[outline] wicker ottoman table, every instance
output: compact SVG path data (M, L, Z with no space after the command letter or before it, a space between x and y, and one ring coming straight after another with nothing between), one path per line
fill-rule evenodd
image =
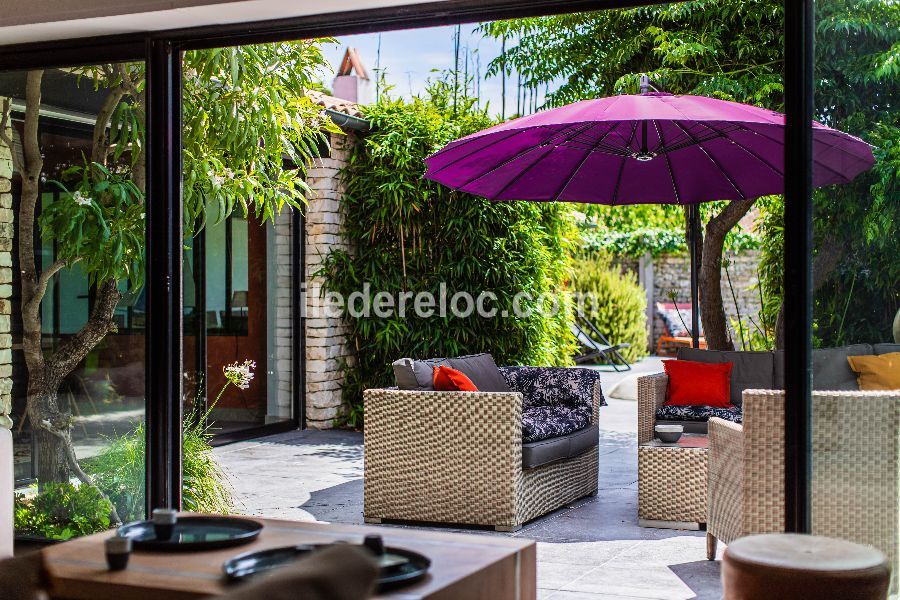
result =
M655 440L640 444L638 448L638 480L639 491L638 506L639 526L650 527L697 530L706 522L708 436L685 434L675 444L665 444Z

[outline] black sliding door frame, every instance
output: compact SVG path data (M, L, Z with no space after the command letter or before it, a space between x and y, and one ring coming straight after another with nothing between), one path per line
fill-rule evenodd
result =
M565 3L552 0L450 0L438 2L335 13L276 20L0 47L0 70L68 66L146 59L148 78L147 334L147 412L148 452L147 478L148 508L180 504L182 336L182 232L180 106L181 52L186 50L475 22L480 21L658 4L656 0L577 0ZM786 333L786 528L790 531L809 531L811 352L812 299L811 294L811 125L813 98L813 0L785 0L785 88L787 123L785 154L785 279L794 283L784 290ZM303 318L299 306L295 308L295 370L295 388L303 384ZM301 299L303 242L294 241L294 300ZM295 390L295 419L303 426L301 391Z
M161 40L149 40L147 48L147 94L146 141L148 150L146 207L147 233L145 244L147 325L146 348L146 396L147 410L146 495L148 508L181 508L182 450L183 329L183 290L182 279L183 257L182 155L181 132L181 48L177 43Z

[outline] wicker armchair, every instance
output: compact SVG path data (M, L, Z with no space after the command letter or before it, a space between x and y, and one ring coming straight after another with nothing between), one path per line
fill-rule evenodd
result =
M649 442L655 438L654 428L656 424L656 410L665 403L668 377L665 373L658 373L638 378L637 410L638 414L638 444Z
M596 446L578 456L529 469L523 469L522 415L523 395L517 392L453 392L371 389L364 392L366 422L365 445L364 517L367 523L394 520L492 526L499 531L516 531L524 523L586 495L596 493L598 482L598 450ZM592 423L596 425L602 397L599 382L594 385Z
M812 401L812 532L871 545L885 553L894 569L892 588L897 589L898 517L900 481L900 392L836 392L814 391ZM784 531L784 391L748 390L743 393L743 426L715 418L709 421L709 463L707 516L708 558L714 559L717 539L727 543L743 535Z

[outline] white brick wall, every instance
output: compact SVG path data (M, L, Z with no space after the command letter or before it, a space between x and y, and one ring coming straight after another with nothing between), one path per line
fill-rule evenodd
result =
M308 171L307 182L313 191L306 214L306 271L305 275L306 345L306 408L307 426L317 428L330 428L342 410L341 390L343 382L342 360L352 364L354 359L347 337L347 327L340 318L324 314L321 292L322 280L311 276L321 267L323 257L334 248L350 248L341 235L342 217L339 204L343 193L338 173L349 161L349 151L358 139L352 134L331 136L331 153L329 158L316 160Z
M11 190L12 162L11 150L0 141L0 415L9 415L11 410L12 374L11 358L12 338L10 334L12 279L12 250L14 230L14 220L11 208L12 200ZM6 420L0 417L0 421ZM11 131L7 130L11 136Z

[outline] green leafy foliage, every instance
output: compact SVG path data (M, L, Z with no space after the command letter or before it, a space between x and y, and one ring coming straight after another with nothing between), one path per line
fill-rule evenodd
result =
M827 346L888 338L891 320L900 305L898 262L900 239L895 225L900 221L900 193L897 180L900 125L896 103L900 86L900 3L884 0L823 0L816 4L816 118L827 125L857 135L874 146L877 166L848 184L816 191L814 216L815 244L820 250L836 244L844 248L839 264L815 295L816 342ZM491 62L488 73L498 74L504 64L524 74L527 86L536 87L563 82L546 100L551 107L583 99L638 91L640 74L647 74L667 92L704 95L783 110L783 3L779 0L697 0L681 3L496 22L481 26L486 36L507 38L507 53ZM760 271L765 327L773 327L783 294L783 203L779 197L761 201L761 217L757 224L762 252ZM672 234L661 235L659 247L673 244ZM615 243L638 250L642 243L630 240ZM648 227L659 227L656 214Z
M648 252L653 255L686 253L688 249L686 243L684 231L664 228L646 227L640 227L630 230L619 230L603 228L586 228L581 231L582 250L587 254L606 253L616 256L638 257ZM759 238L752 233L739 230L732 230L726 236L726 249L737 252L759 248Z
M642 287L638 284L634 273L624 273L602 254L593 257L577 259L574 263L573 289L583 302L582 310L586 317L599 328L610 341L616 344L627 343L631 346L620 351L626 361L633 362L647 356L646 295Z
M900 253L900 177L900 117L895 100L900 94L900 76L890 62L900 40L900 4L878 0L829 0L817 3L816 56L816 118L827 125L858 136L872 145L877 164L848 184L819 189L814 193L814 242L819 252L839 250L841 257L814 297L814 341L819 347L885 341L891 338L891 322L900 305L900 263L896 260ZM783 202L774 198L762 211L757 225L764 239L760 279L767 282L764 289L779 296L782 282ZM766 301L766 309L777 314L777 303Z
M184 182L185 228L188 233L204 224L208 205L215 202L221 219L236 209L244 216L252 214L263 221L272 218L287 206L299 209L304 206L309 189L303 180L308 159L319 155L327 140L323 132L341 132L320 108L304 92L315 87L316 76L327 64L321 49L322 40L302 40L272 44L251 45L190 51L184 54Z
M225 514L233 511L234 503L227 477L214 458L210 441L212 437L209 418L211 409L201 411L199 402L195 402L192 410L185 416L183 430L183 473L182 496L183 507L186 511ZM130 521L144 518L145 460L145 430L142 423L126 435L111 439L108 447L99 455L86 461L86 469L91 475L95 483L114 503L121 519Z
M93 487L86 485L74 485L70 483L46 483L41 492L32 497L18 493L15 498L15 527L17 534L59 540L65 540L106 530L110 527L111 504Z
M205 225L208 208L222 220L235 211L264 222L286 208L303 209L309 189L303 180L307 164L327 146L326 132L340 132L321 108L305 94L314 87L326 62L320 46L329 39L300 41L189 51L183 56L183 162L184 231L187 239ZM144 188L144 68L143 63L86 68L78 72L80 85L91 85L97 90L126 89L111 115L108 132L109 152L66 170L57 184L68 196L42 215L39 223L43 239L59 241L60 257L70 266L78 261L92 283L110 278L130 282L133 290L143 283Z
M113 171L98 163L91 163L85 166L76 165L64 171L63 178L75 182L71 193L58 181L51 182L65 192L58 201L44 204L39 221L40 230L47 241L57 241L57 257L70 265L78 262L92 284L109 279L130 280L135 288L143 284L144 263L143 258L144 219L143 194L133 182L129 171Z
M448 310L446 316L417 317L411 307L403 318L396 312L389 318L347 316L357 353L356 365L348 371L344 394L350 406L351 425L360 425L362 389L392 384L390 361L403 356L422 357L449 356L490 351L499 364L569 365L574 346L569 327L571 313L562 289L569 275L569 256L576 234L568 206L526 202L496 203L456 192L423 178L424 158L450 141L492 124L489 118L467 98L458 98L455 109L446 79L432 83L427 95L408 102L385 97L365 112L374 130L353 151L344 175L345 234L353 246L351 251L334 250L325 257L322 272L329 289L347 297L368 283L372 292L432 292L438 298L444 282L448 299L456 292L496 293L497 316L457 318ZM533 312L526 317L501 316L500 311L513 315L513 297L519 292L527 292L533 301L522 304ZM560 297L561 310L550 316L546 310Z
M504 36L516 42L508 45L506 64L522 73L528 86L542 86L549 82L563 82L547 99L548 106L561 106L575 101L623 93L638 93L640 75L647 74L667 92L710 96L776 108L782 104L783 3L778 0L697 0L693 1L634 8L492 22L482 26L482 32L496 39ZM488 74L498 74L503 66L503 56L489 63Z

